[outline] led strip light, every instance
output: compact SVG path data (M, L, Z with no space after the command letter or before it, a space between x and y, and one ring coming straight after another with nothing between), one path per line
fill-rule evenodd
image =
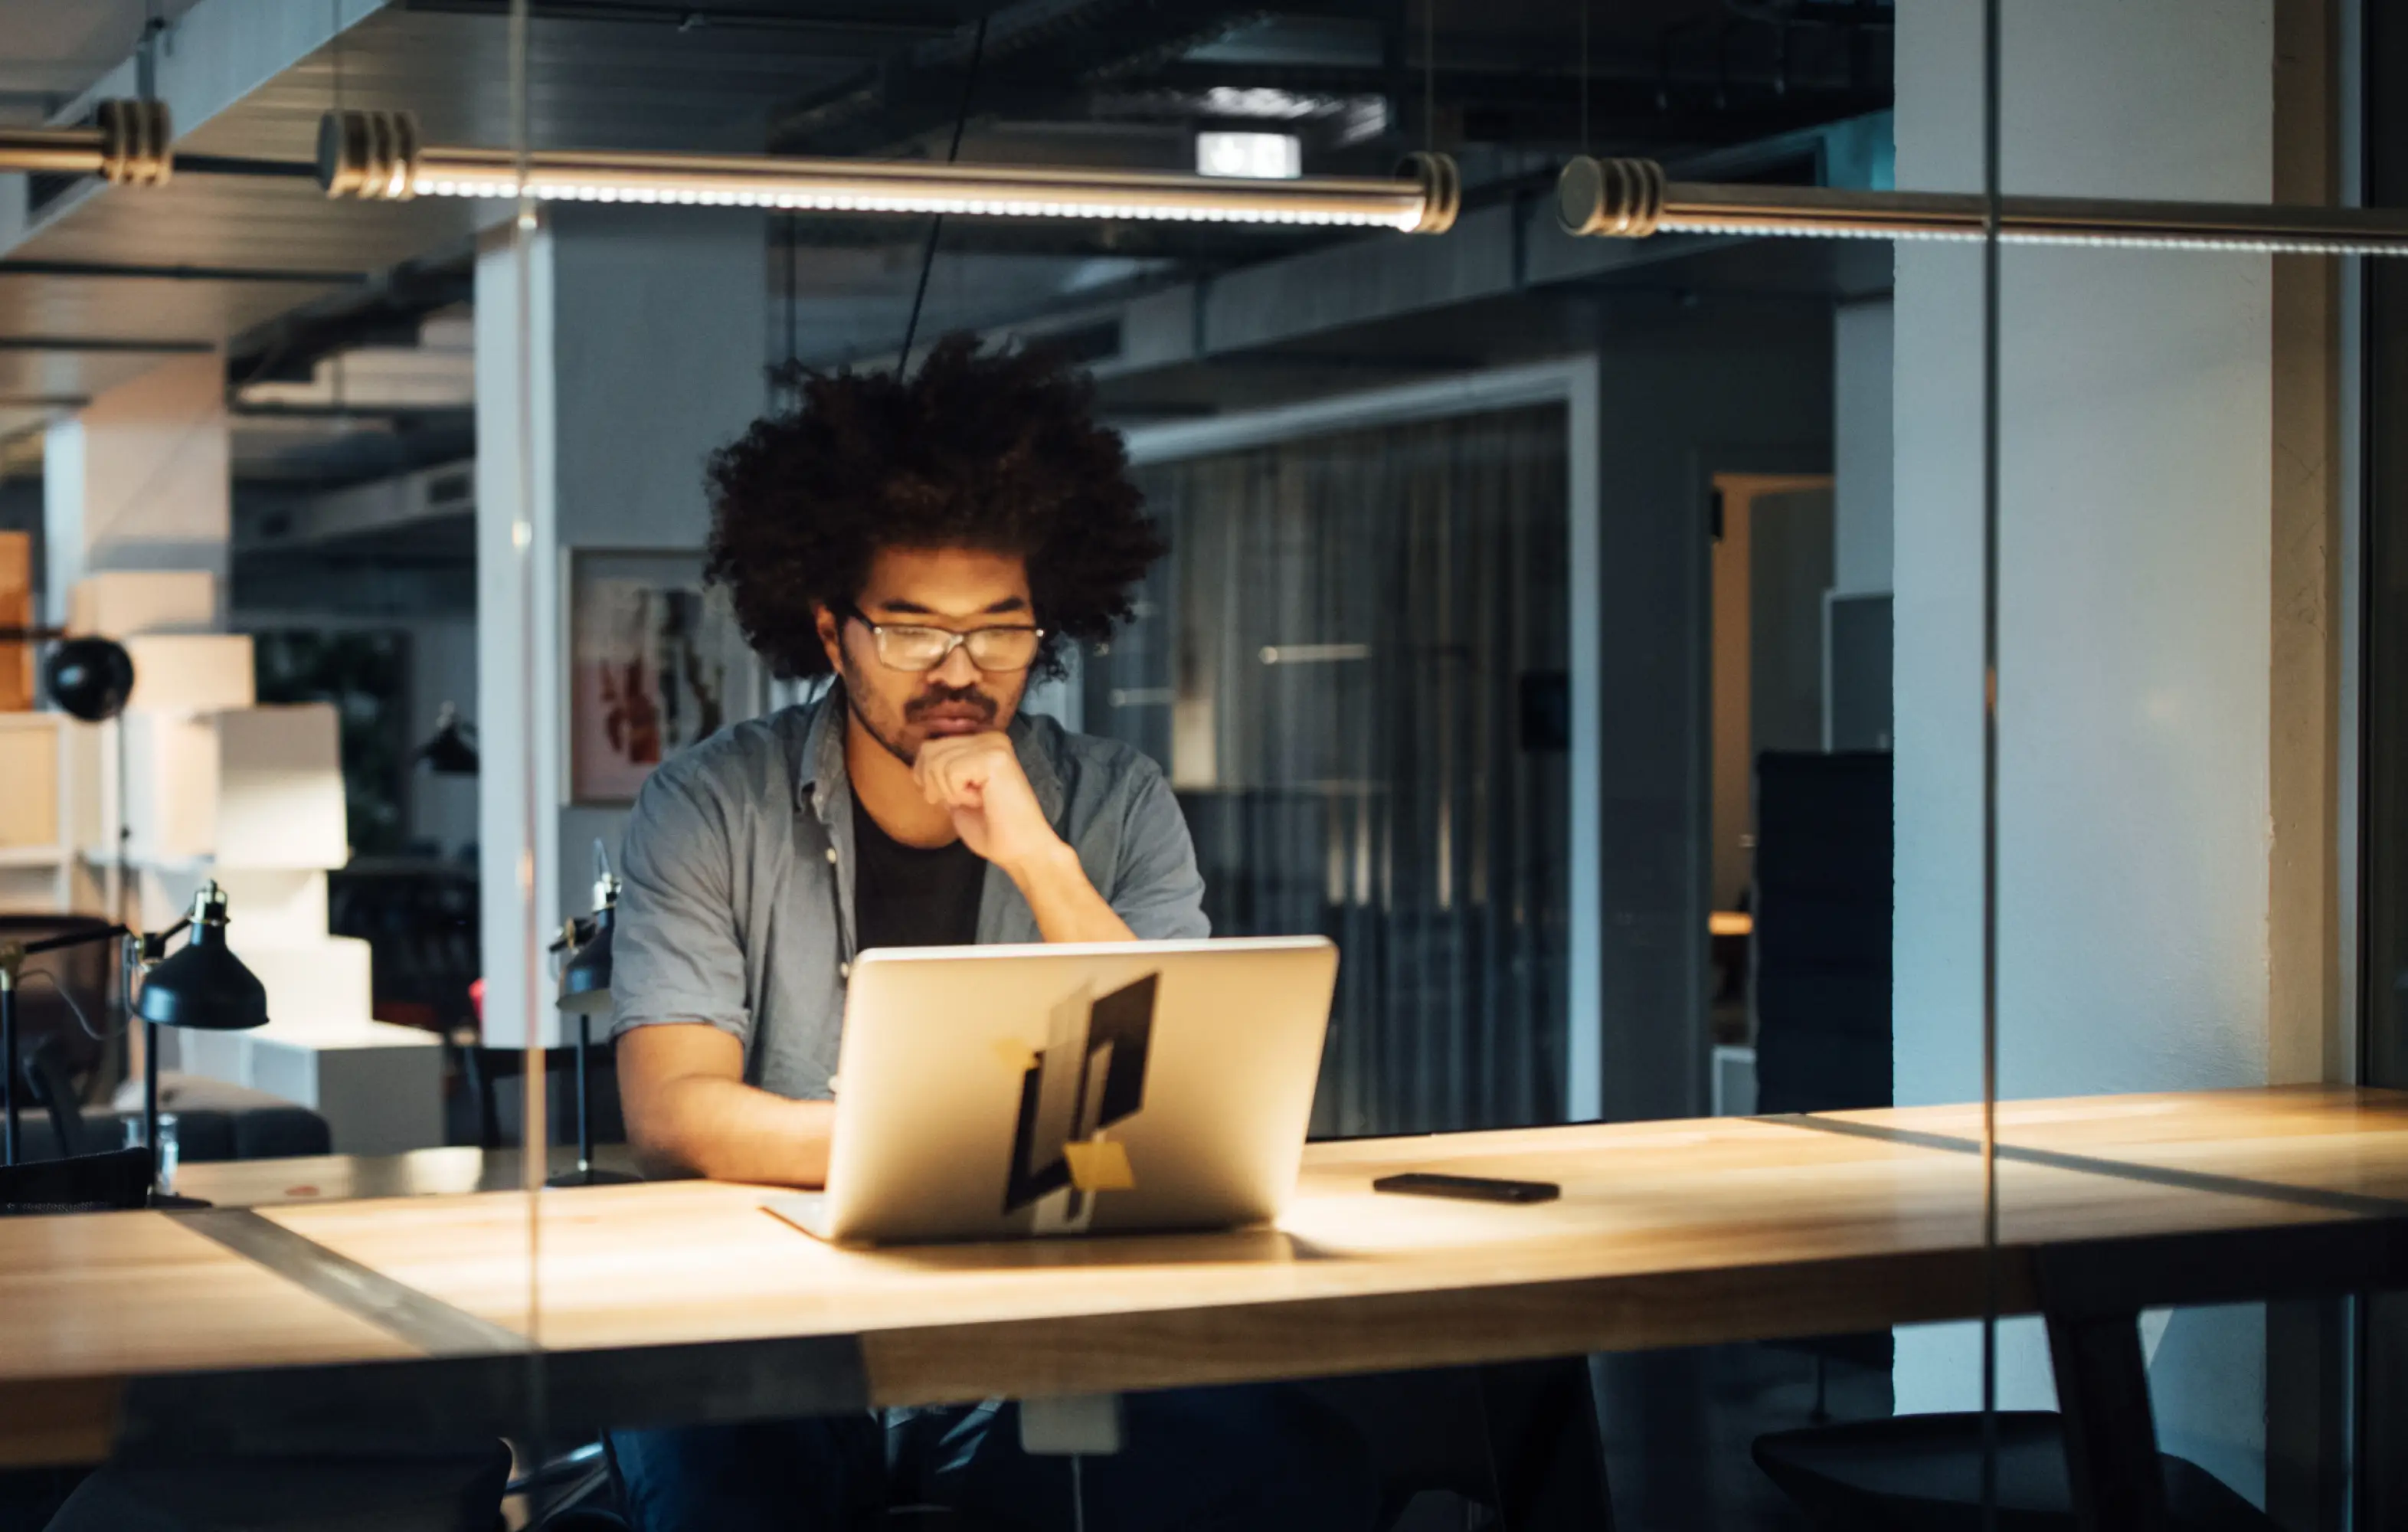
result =
M938 214L1372 227L1435 235L1452 226L1460 204L1460 180L1454 162L1444 155L1413 153L1395 179L1339 178L1251 180L1155 171L624 151L538 150L526 156L527 194L542 200L661 205L742 207L856 214ZM410 113L354 110L326 114L319 138L319 179L331 197L390 201L423 196L506 198L518 196L517 158L510 150L426 146Z
M1557 182L1557 218L1563 229L1576 236L1639 238L1660 233L1979 241L1985 237L1985 200L1978 194L1669 182L1660 165L1651 160L1577 158L1567 164ZM2396 210L2011 196L2001 199L2000 237L2003 243L2157 249L2209 249L2283 253L2408 255L2408 218Z

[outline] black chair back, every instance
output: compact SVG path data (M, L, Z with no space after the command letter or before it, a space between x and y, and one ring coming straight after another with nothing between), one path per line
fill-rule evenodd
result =
M1767 1114L1888 1107L1893 1097L1891 986L1893 793L1892 757L1880 752L1799 753L1768 752L1757 757L1752 987L1756 1025L1757 1110Z
M85 1080L103 1065L109 1048L91 1033L108 1034L114 1021L109 1009L120 947L113 941L103 940L28 957L16 993L21 1054L30 1054L42 1040L57 1038L60 1061L70 1080ZM0 946L22 944L106 927L110 923L96 917L57 914L0 914ZM73 1011L79 1009L92 1032L78 1024Z
M152 1157L149 1148L136 1148L0 1167L0 1217L134 1210L147 1207L153 1178Z
M81 1107L64 1060L63 1041L55 1036L43 1038L23 1060L23 1082L33 1102L45 1110L61 1154L71 1157L87 1154L93 1147L86 1132Z

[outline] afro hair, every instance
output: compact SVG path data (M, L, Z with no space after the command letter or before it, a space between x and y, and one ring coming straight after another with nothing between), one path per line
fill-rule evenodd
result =
M816 678L831 668L815 629L818 606L840 609L855 599L880 549L967 547L1025 556L1037 622L1048 631L1038 670L1058 676L1065 644L1102 642L1131 613L1130 590L1165 549L1131 480L1121 437L1094 421L1092 381L1069 359L1036 346L982 351L976 336L956 333L939 341L915 373L798 373L796 408L763 418L711 457L707 474L713 523L708 551L708 578L728 587L744 635L781 678Z

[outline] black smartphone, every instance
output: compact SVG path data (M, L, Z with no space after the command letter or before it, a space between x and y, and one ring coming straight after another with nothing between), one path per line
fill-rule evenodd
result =
M1529 1204L1555 1200L1561 1194L1556 1183L1430 1173L1406 1173L1377 1179L1372 1184L1375 1192L1504 1203Z

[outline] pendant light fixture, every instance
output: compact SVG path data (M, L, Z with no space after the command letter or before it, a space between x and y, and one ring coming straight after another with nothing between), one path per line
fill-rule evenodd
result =
M1580 156L1567 164L1557 181L1557 216L1562 228L1576 236L1639 238L1660 233L1981 241L1986 236L1985 199L1978 193L1860 191L1813 187L1671 182L1655 160ZM2396 210L2020 196L2001 198L1999 237L2003 243L2173 249L2214 249L2291 253L2408 255L2408 216Z
M171 127L166 106L162 102L114 99L98 102L92 123L69 127L0 126L0 172L67 175L96 175L117 184L150 186L165 184L172 176Z
M640 151L535 150L525 154L526 195L551 201L748 207L848 214L925 214L1374 227L1433 235L1451 227L1460 206L1460 180L1454 161L1439 153L1410 154L1394 179L1319 177L1267 181L1159 171ZM404 111L351 110L328 113L321 123L319 179L332 197L388 201L425 196L502 198L518 196L519 156L506 150L423 145L413 114Z

